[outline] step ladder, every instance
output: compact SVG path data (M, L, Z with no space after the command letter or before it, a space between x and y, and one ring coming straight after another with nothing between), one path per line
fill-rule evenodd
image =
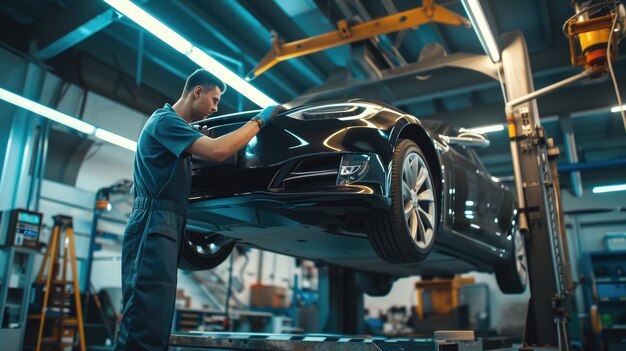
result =
M50 245L44 257L36 280L37 284L45 285L41 313L29 315L29 319L39 320L39 324L36 351L41 351L42 345L48 345L53 344L57 345L59 350L75 346L75 333L77 328L81 351L86 351L82 310L79 286L72 217L61 215L53 216L54 224L50 239ZM47 321L54 324L53 335L44 338L44 326ZM60 271L58 271L59 250L62 233L64 234L63 257ZM71 266L71 281L67 276L68 260ZM74 299L75 313L72 313L71 302L72 294ZM68 289L71 285L72 291Z

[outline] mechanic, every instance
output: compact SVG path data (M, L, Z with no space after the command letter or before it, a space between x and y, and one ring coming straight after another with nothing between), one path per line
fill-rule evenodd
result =
M226 85L206 70L200 69L188 76L181 98L172 106L168 104L153 113L143 128L138 141L134 165L134 184L131 192L134 197L134 205L124 233L122 248L122 270L123 316L115 350L164 350L168 349L175 302L177 279L177 268L186 220L187 205L191 181L191 154L217 161L222 161L240 150L265 126L284 109L281 105L267 107L239 129L217 138L210 138L193 128L189 123L206 118L216 111L221 95L226 91Z

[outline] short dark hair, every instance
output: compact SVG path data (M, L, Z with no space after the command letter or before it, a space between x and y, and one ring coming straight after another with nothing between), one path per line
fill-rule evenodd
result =
M202 86L209 89L217 87L221 90L221 94L225 92L227 87L226 84L214 75L204 69L198 69L189 76L186 81L183 92L183 95L185 95L192 91L196 86Z

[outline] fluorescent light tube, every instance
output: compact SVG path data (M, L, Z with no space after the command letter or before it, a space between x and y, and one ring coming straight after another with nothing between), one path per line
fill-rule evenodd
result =
M192 44L170 28L146 12L140 7L128 0L103 0L107 3L121 13L142 27L146 29L154 35L176 50L186 55L193 48Z
M626 191L626 184L619 184L617 185L599 186L593 187L592 192L595 193L603 193L621 191Z
M482 134L501 131L505 129L503 124L497 124L495 125L491 125L480 127L472 128L468 129L472 132Z
M0 88L0 99L4 100L19 107L26 109L32 112L79 131L86 134L93 134L96 128L90 124L40 104L4 89Z
M614 113L619 112L622 110L626 110L626 105L622 105L621 108L618 106L612 107L610 111Z
M200 49L194 46L184 38L135 4L128 0L103 0L118 11L172 47L186 56L201 67L210 72L257 105L263 108L271 105L275 105L278 103L266 95Z
M493 62L497 62L500 61L500 54L498 46L482 9L479 0L462 0L462 3L478 36L483 48L490 56Z
M131 151L135 152L137 147L137 142L106 130L99 128L97 128L95 132L95 137L127 149Z
M0 99L44 117L86 134L91 135L108 142L135 152L137 144L135 141L116 134L101 128L97 128L91 124L65 114L58 111L25 98L4 89L0 88Z
M228 85L245 96L254 103L263 108L272 105L276 105L277 102L253 86L247 81L240 77L197 47L193 47L191 51L186 56L201 67L210 72L222 80Z

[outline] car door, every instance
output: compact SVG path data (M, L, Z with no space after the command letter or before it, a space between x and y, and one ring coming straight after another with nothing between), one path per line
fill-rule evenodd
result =
M476 187L482 189L481 202L477 209L478 224L483 230L481 234L481 240L495 246L502 247L504 241L511 224L513 210L512 201L512 195L504 185L496 181L488 171L474 150L469 150L477 171Z
M454 169L453 204L450 209L452 211L453 219L452 229L456 232L475 239L479 239L482 235L484 219L480 217L484 210L485 204L487 201L485 189L480 188L481 182L479 168L475 165L469 148L459 145L451 145L453 155Z

